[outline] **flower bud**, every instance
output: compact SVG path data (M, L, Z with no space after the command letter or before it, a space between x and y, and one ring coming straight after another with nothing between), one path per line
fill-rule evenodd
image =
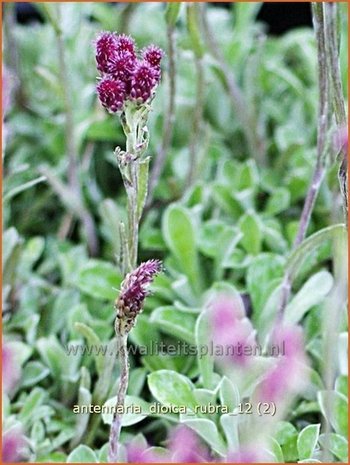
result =
M108 71L116 80L120 80L126 83L131 79L134 68L135 70L136 62L135 58L129 51L122 51L116 53L110 60L108 64Z
M121 81L106 77L99 82L97 86L97 92L102 105L110 112L116 112L121 109L124 103L126 92L125 88L125 84Z
M163 57L164 57L164 53L162 49L152 44L145 48L142 52L142 56L143 60L150 64L154 70L155 75L157 83L160 81L161 76L161 72L160 63Z
M161 59L163 58L164 54L163 50L160 48L152 44L142 50L142 58L149 63L152 67L156 67L160 65Z
M113 33L107 32L102 32L97 38L95 43L95 47L96 51L95 56L97 64L97 70L103 73L108 73L111 60L118 51L117 47L118 45L116 37Z
M136 58L135 46L135 42L134 41L130 36L123 34L116 36L116 47L118 52L126 52L130 54L135 58Z
M154 69L148 62L142 60L135 69L131 82L130 96L132 100L136 100L142 103L146 102L152 95L152 91L157 84L157 74Z

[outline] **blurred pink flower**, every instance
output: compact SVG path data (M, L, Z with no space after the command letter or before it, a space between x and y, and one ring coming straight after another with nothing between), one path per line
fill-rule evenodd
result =
M200 441L195 433L189 428L185 426L180 426L173 430L170 436L169 444L169 448L172 462L177 463L201 463L210 461L208 450Z
M24 460L26 454L25 453L26 442L22 432L19 427L14 427L3 434L2 439L2 463L9 463L20 462Z
M267 460L266 456L261 454L261 452L258 452L259 448L257 447L243 447L238 451L230 452L225 459L225 463L248 463L252 464L262 462Z
M274 331L272 338L273 344L279 347L279 351L280 355L275 366L268 371L266 376L258 389L258 395L262 402L275 402L280 400L291 394L295 394L303 389L306 375L307 359L305 354L302 328L299 326L277 326Z
M161 463L165 459L151 452L148 446L137 446L133 444L127 445L127 463Z
M128 463L197 463L210 462L209 450L203 445L195 433L188 427L181 425L171 431L169 438L169 446L167 451L161 455L155 453L147 446L137 446L133 444L129 444L127 447L127 459Z
M14 389L20 377L21 372L19 367L15 359L15 355L13 349L6 343L4 343L2 349L2 359L3 381L3 390L7 393Z
M215 299L210 306L213 330L212 334L216 354L220 353L218 349L223 347L224 357L222 361L226 363L234 361L240 364L246 363L249 357L253 355L256 346L255 331L250 320L246 317L243 303L239 296L236 297L231 295L223 294Z

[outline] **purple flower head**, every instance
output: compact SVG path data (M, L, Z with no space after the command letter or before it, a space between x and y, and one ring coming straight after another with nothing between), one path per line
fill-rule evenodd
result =
M152 95L152 91L156 85L158 77L157 73L153 67L146 61L142 61L142 62L138 64L134 71L131 83L130 95L131 99L136 100L142 103L146 102Z
M3 434L2 441L2 463L8 463L23 462L25 457L25 448L26 444L25 439L21 430L19 427L14 427L9 430Z
M213 342L217 350L215 351L217 355L222 352L222 357L220 361L226 363L234 363L245 364L249 356L253 355L256 346L255 331L250 321L245 315L244 305L240 297L231 295L222 294L215 298L210 307L211 311L212 331Z
M152 44L142 50L142 58L149 63L152 67L156 67L160 66L160 63L164 55L164 53L162 49L155 45Z
M133 39L130 36L123 34L116 36L117 50L119 52L127 52L133 56L136 59L135 43Z
M157 83L159 83L161 76L161 72L160 63L164 55L164 53L162 49L154 45L149 45L149 46L142 50L142 56L143 60L150 64L154 71L155 78Z
M102 75L103 79L97 88L102 105L110 111L113 112L121 110L126 100L136 101L137 103L142 104L149 100L152 96L155 88L159 82L161 77L161 72L160 63L164 53L159 47L152 45L145 48L141 53L142 57L139 59L137 54L134 40L129 36L123 34L119 35L109 32L103 32L96 38L95 44L97 69ZM111 81L117 81L119 85L113 85ZM119 84L123 83L124 87Z
M126 92L125 84L121 81L115 80L109 77L105 77L98 83L97 88L97 92L101 103L108 111L112 112L116 112L121 109L124 103Z
M118 45L116 37L114 33L108 32L101 32L98 36L95 42L95 56L97 64L97 70L103 73L108 73L111 60L118 51L117 47Z
M126 51L121 51L113 55L109 61L108 68L108 72L112 75L114 79L123 81L125 84L129 82L132 76L133 71L136 65L136 61L134 56L130 52Z
M137 268L126 276L121 286L120 294L116 302L117 314L118 327L121 332L129 332L135 323L135 320L138 314L142 311L145 299L149 294L149 285L153 282L154 278L162 269L162 263L158 260L149 260L143 263Z

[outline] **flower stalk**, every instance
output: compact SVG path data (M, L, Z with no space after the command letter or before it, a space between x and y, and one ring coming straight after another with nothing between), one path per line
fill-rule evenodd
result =
M324 7L322 3L313 3L312 8L313 20L317 46L318 68L319 104L318 113L317 146L317 156L314 170L311 182L305 200L299 224L298 231L293 246L293 251L302 243L305 238L316 199L326 172L326 164L330 148L328 139L332 114L331 102L331 95L330 97L331 82L334 81L333 74L333 68L329 66L332 61L329 42L331 37L336 37L335 22L328 23L328 36L326 33L326 21L324 11ZM278 317L281 318L286 307L289 299L292 283L291 272L287 269L282 282L280 298L278 309Z
M330 72L330 82L333 93L333 106L336 123L340 131L347 127L347 120L345 103L340 72L339 51L340 39L339 16L339 6L332 3L325 2L323 7L325 21L324 22L324 32L326 41L328 64ZM338 171L338 178L342 199L345 224L347 225L348 209L347 169L347 150L343 149L339 152L341 153L340 165Z
M129 36L103 32L98 37L96 43L96 58L97 68L102 77L97 86L97 92L101 103L109 112L118 114L126 139L126 151L118 147L114 151L123 181L127 197L127 227L122 223L120 224L121 246L119 261L122 273L125 277L118 297L115 302L116 317L115 322L115 329L120 367L120 377L115 408L110 431L108 458L109 462L118 462L118 448L123 416L120 412L125 403L129 377L129 365L127 345L128 334L136 323L137 316L142 311L145 299L149 293L148 288L154 278L161 270L161 263L156 260L150 260L137 267L139 224L147 197L149 157L145 156L149 138L147 123L152 101L161 76L160 62L163 56L162 50L152 44L141 51L141 57L138 58L134 41Z

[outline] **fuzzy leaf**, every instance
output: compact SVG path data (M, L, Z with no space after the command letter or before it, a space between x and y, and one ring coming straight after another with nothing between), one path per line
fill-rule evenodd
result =
M311 458L316 447L319 435L320 429L320 424L315 425L308 425L299 433L297 441L297 445L299 457L300 460L303 460Z

